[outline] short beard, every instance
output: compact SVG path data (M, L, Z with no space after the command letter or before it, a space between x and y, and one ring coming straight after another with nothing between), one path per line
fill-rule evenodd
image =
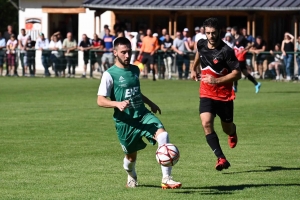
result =
M208 41L211 45L215 45L218 44L218 43L220 39L220 30L217 36L214 40L215 44L210 43L209 39Z
M129 66L129 62L128 64L125 64L117 55L116 59L117 57L118 62L122 64L124 67L128 67Z

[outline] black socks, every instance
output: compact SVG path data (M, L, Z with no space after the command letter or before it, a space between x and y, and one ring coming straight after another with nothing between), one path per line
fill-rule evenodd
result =
M208 144L211 148L216 156L216 157L221 158L225 158L225 157L220 146L218 137L215 131L210 134L206 135L206 139Z
M255 85L257 85L258 84L254 77L252 75L248 74L247 76L248 80L249 80Z

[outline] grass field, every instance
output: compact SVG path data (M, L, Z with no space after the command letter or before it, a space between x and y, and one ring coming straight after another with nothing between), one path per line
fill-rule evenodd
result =
M0 78L0 199L102 199L106 200L165 199L286 199L299 199L300 191L300 83L290 83L263 82L261 93L255 95L253 85L248 81L240 80L235 107L235 120L238 129L239 143L235 149L230 149L227 144L227 136L221 132L219 119L216 119L215 126L224 152L233 167L219 173L214 168L216 159L207 144L198 118L198 82L186 81L155 81L141 80L142 92L159 105L162 110L160 118L170 134L171 142L177 145L181 153L181 159L173 170L174 179L183 182L182 190L160 190L161 172L154 155L157 147L149 145L145 150L139 152L137 170L140 187L135 189L125 189L126 174L122 167L123 155L115 133L111 109L98 108L96 104L96 94L100 80L29 78Z

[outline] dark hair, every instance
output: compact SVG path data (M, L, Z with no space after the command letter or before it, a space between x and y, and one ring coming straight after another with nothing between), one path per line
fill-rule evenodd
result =
M281 44L280 43L276 43L275 46L278 46L279 50L281 48Z
M209 18L205 20L203 24L204 29L206 27L211 27L217 29L215 30L220 30L221 28L221 27L217 18Z
M115 48L120 45L127 45L131 46L131 44L130 40L125 37L120 37L116 38L113 42L113 44L114 48Z
M261 39L262 41L262 37L260 36L255 37L258 39Z
M238 27L236 26L232 27L233 30L238 31Z

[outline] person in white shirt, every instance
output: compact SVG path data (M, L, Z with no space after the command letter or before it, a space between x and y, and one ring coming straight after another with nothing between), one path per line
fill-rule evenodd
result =
M129 37L127 38L130 40L133 53L132 53L130 61L130 64L133 64L135 61L136 55L135 51L137 50L137 34L139 33L135 32L128 32Z
M232 33L226 33L224 38L223 41L231 48L233 48L233 38L231 34Z
M10 76L15 76L14 72L15 70L16 51L18 41L17 43L17 41L14 34L11 34L10 38L7 42L6 46L7 52L7 60L8 72Z
M283 64L283 54L280 52L281 48L280 44L279 43L275 45L274 51L270 50L270 54L274 57L274 61L272 62L268 65L268 69L272 72L274 72L275 69L276 75L276 81L279 81L280 79L280 69L283 69L284 65Z
M197 42L201 39L207 39L206 35L205 34L204 28L202 25L200 28L198 27L195 28L195 32L198 33L193 37L195 37L194 40L194 52L198 51L197 50Z
M61 75L61 70L62 72L61 65L62 60L61 59L63 54L61 50L62 50L62 44L60 40L59 41L56 35L53 35L52 38L53 39L50 43L49 45L49 49L53 51L51 51L50 60L52 61L54 70L55 72L55 77L57 77Z
M20 58L22 70L22 74L24 77L27 73L27 69L25 65L24 64L24 58L26 50L25 47L26 49L26 42L28 38L28 34L27 36L26 33L25 29L21 29L21 33L17 36L20 52Z
M45 77L50 77L51 75L48 68L49 68L50 51L48 51L49 45L49 40L46 38L45 38L43 33L40 33L39 36L40 36L36 41L35 49L42 51L41 59L45 70L44 73Z

